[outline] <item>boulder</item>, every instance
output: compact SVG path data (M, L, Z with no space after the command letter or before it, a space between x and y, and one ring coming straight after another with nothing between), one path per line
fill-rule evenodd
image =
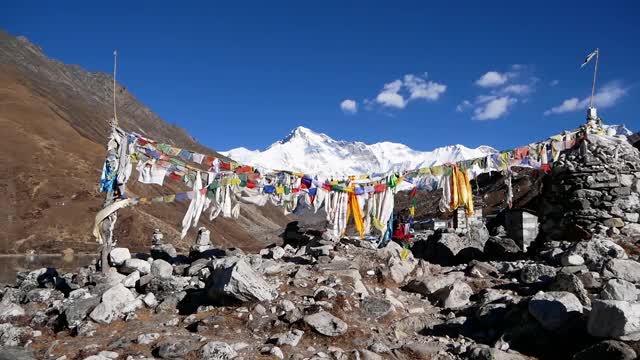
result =
M427 296L431 295L440 290L454 283L456 280L464 278L464 272L451 272L445 275L427 276L410 281L404 288L407 291L418 293Z
M15 317L21 316L25 315L25 311L20 305L7 301L3 300L0 304L0 321L4 321L10 318Z
M626 254L623 248L608 239L600 238L595 238L590 240L586 240L579 242L567 250L567 256L572 255L578 255L583 258L587 267L593 271L600 271L605 262L610 259L619 259L626 258Z
M594 300L592 303L592 309L589 314L587 330L591 336L610 338L621 340L637 341L640 340L640 304L617 300Z
M583 312L583 306L575 295L569 292L557 291L551 291L549 292L539 292L530 299L528 306L529 311L534 318L546 329L552 331L558 329L571 320Z
M12 347L6 346L1 349L0 354L0 360L34 360L36 359L34 355L32 350L22 348L18 347Z
M620 300L634 302L638 299L638 291L634 284L624 280L620 279L610 279L605 284L600 295L600 299L605 300Z
M125 287L129 288L133 288L137 285L136 284L140 279L140 272L138 271L134 271L125 277L121 282Z
M105 292L102 296L102 302L94 308L90 315L91 319L99 323L110 323L119 317L128 304L133 303L136 299L134 295L122 284L117 284Z
M1 351L3 346L16 346L21 345L26 335L31 334L31 328L27 327L19 327L14 325L10 323L2 323L0 326L0 349Z
M480 238L460 237L453 233L447 233L443 232L435 235L436 237L434 247L433 257L432 258L434 262L446 265L460 263L464 263L482 256L486 239L484 243Z
M229 257L215 260L211 263L212 271L206 283L206 289L210 298L218 298L221 296L228 296L244 302L249 301L270 301L276 298L277 292L274 287L266 282L265 280L252 270L245 260L239 257Z
M207 360L226 360L235 358L237 355L236 351L228 344L224 342L216 341L211 341L204 345L200 350L200 359Z
M170 244L159 244L151 247L150 250L150 254L153 259L161 259L169 262L173 260L178 255L176 250L174 246Z
M549 286L549 290L554 291L564 291L572 293L579 299L582 304L586 306L590 306L591 302L589 295L584 286L582 282L575 274L569 273L560 272L558 273L554 282Z
M385 299L370 296L365 298L361 302L361 308L366 315L370 318L376 319L384 316L390 313L393 309L391 302Z
M136 341L138 344L142 344L145 345L154 343L158 338L159 340L160 334L158 333L145 333L147 334L142 334L138 336Z
M624 280L631 282L636 283L640 282L640 263L634 260L626 259L611 259L605 263L604 268L602 271L602 276L610 278L616 278Z
M116 266L120 266L123 265L126 260L131 259L131 255L129 250L130 249L121 247L117 247L117 248L112 249L110 253L109 254L109 261L112 265Z
M173 266L165 260L159 259L155 259L151 265L151 270L150 268L151 274L155 277L157 277L162 279L166 279L171 277L173 273Z
M150 273L151 267L150 263L144 260L133 258L124 261L123 265L119 269L120 272L124 274L129 274L137 270L141 275L145 275Z
M543 283L547 283L551 281L555 278L556 273L556 269L553 267L541 264L531 264L525 265L521 271L520 279L523 283L530 284Z
M63 314L66 320L66 322L69 328L74 328L78 326L87 316L100 302L100 297L90 297L76 300L66 305Z
M640 236L640 224L630 223L626 225L621 229L622 234L629 236Z
M581 256L577 254L567 253L563 253L560 258L560 261L563 266L579 266L584 264L585 262L584 258Z
M635 360L637 357L636 353L632 347L622 342L614 340L606 340L595 344L575 354L572 358L572 360L602 360L606 359L611 360Z
M487 257L491 259L500 260L511 260L517 258L522 251L513 239L502 237L494 236L489 238L485 244L484 248L484 252Z
M174 339L167 339L158 344L156 350L157 356L163 359L171 359L184 358L188 354L194 350L194 345L192 341L177 341Z
M323 335L332 337L342 335L347 331L348 327L346 323L340 319L325 311L320 311L320 312L310 315L305 316L303 319L304 322L312 328L319 333Z
M464 282L460 281L455 281L454 283L445 287L434 294L434 296L442 307L449 309L459 308L464 306L468 304L470 296L473 295L473 291L469 285Z
M279 346L288 345L292 347L296 347L304 335L304 331L298 329L294 329L278 336L277 335L276 344Z

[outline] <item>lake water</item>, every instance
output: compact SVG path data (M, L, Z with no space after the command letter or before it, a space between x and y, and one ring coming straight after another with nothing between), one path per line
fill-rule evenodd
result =
M56 255L0 255L0 283L11 284L15 284L16 276L17 272L29 270L34 270L46 267L54 268L60 273L75 271L80 267L88 265L99 255L74 255L70 256Z

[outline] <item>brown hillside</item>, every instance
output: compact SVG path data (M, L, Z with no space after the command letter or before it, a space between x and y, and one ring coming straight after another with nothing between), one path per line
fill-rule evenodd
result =
M40 49L25 39L0 32L0 151L2 158L0 169L0 189L5 198L0 205L0 253L21 253L32 248L40 253L58 251L69 247L77 251L95 251L97 247L90 233L95 214L100 208L104 195L97 192L97 185L105 152L105 143L108 130L108 120L112 115L112 78L106 74L89 72L76 65L67 65L46 57ZM117 226L117 238L120 244L136 249L147 248L152 230L160 227L165 233L165 237L184 249L194 239L195 231L191 230L184 242L179 242L179 227L187 205L183 203L140 206L122 211ZM213 223L203 220L201 225L211 229L213 241L225 247L257 248L274 241L289 220L283 216L281 210L267 207L261 209L245 206L238 220L217 219ZM119 125L126 130L141 132L147 136L206 154L218 154L198 143L184 130L166 123L140 102L125 88L119 84L117 95ZM132 179L129 189L133 194L146 195L184 191L183 187L173 184L163 188L138 184Z

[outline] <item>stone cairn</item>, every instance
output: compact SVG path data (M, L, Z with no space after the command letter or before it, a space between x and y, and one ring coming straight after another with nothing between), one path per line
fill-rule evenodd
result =
M195 244L190 247L191 252L202 253L209 250L213 249L213 246L210 240L210 231L203 227L199 227L197 238Z
M547 240L579 240L590 239L592 234L611 235L623 234L629 236L640 235L639 215L640 205L640 152L624 139L594 135L590 135L580 146L575 149L562 154L545 186L543 213L541 228Z

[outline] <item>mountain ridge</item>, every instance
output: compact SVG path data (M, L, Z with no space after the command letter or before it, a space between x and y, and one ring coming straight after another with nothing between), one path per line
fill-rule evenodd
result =
M386 141L369 144L357 141L336 140L323 133L319 133L302 126L297 126L288 135L272 144L264 150L250 150L244 147L235 148L221 153L239 162L264 168L297 171L323 176L341 176L361 174L383 173L436 165L479 157L498 152L493 148L484 144L473 149L460 144L444 146L430 151L421 151L415 150L401 143ZM326 164L323 168L316 165L319 163ZM397 161L398 157L404 160Z

